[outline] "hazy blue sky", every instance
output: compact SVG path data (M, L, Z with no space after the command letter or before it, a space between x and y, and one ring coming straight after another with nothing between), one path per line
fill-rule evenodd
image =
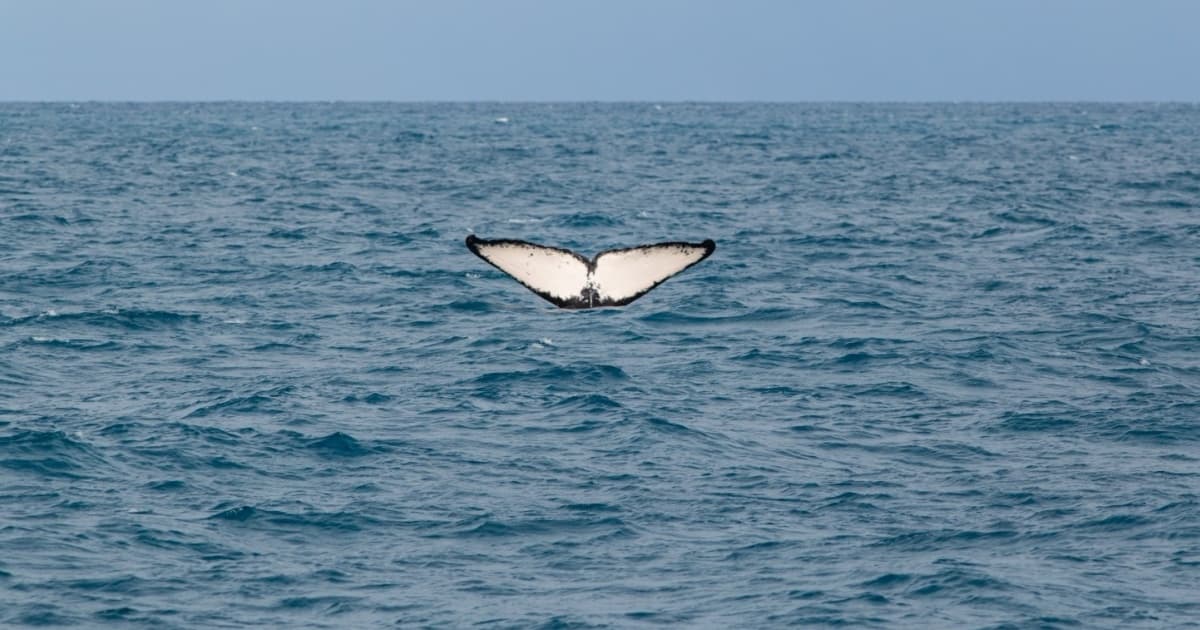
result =
M1184 0L723 0L431 0L423 1L345 0L0 0L0 100L754 100L810 101L817 100L1200 100L1200 1Z

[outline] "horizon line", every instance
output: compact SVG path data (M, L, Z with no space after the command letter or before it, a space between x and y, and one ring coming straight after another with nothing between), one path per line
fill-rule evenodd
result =
M731 104L794 105L859 105L866 104L889 105L963 104L994 105L1099 104L1144 105L1199 105L1200 100L1185 100L1169 99L1159 100L1053 99L1037 100L943 99L916 100L898 99L873 99L861 100L839 99L787 100L759 99L693 99L671 100L637 99L580 99L576 100L528 99L507 100L499 99L295 99L248 99L230 98L176 99L11 99L0 97L0 104L246 104L387 104L436 105L440 104L567 105L595 104L662 105L720 105Z

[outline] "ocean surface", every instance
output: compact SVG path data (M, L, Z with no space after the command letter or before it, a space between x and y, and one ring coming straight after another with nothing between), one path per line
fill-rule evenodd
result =
M194 104L0 104L0 625L147 628L354 627L615 628L653 627L1200 628L1200 106L1183 104ZM715 239L716 254L623 309L558 310L471 254L462 241L469 235L530 240L586 252L658 241Z

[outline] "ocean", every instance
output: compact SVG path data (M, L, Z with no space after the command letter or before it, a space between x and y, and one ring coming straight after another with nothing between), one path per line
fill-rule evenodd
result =
M639 627L1198 628L1200 612L1200 104L775 104L1 103L0 108L0 625L138 628L635 628ZM625 308L558 310L467 251L466 235L529 240L587 253L651 242L715 240L715 254Z

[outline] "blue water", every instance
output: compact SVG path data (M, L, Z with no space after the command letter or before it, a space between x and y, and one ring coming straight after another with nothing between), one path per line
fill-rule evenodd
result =
M1200 105L1026 105L0 104L0 625L175 628L522 627L1200 627ZM716 254L624 309L559 311L467 252L462 239L471 232L594 251L655 241L715 239Z

